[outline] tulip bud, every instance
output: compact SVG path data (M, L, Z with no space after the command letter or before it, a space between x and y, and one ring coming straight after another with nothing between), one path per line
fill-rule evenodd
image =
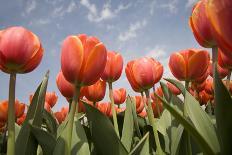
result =
M17 119L17 123L18 125L22 125L22 124L24 121L26 117L26 116L25 112L22 116Z
M119 88L121 89L117 89L113 90L113 93L114 103L118 105L124 103L126 99L126 90L123 88Z
M36 68L39 64L41 61L43 54L43 49L38 37L30 31L22 27L11 27L1 31L0 36L0 68L3 72L8 73L26 73L30 72Z
M51 108L56 104L58 97L55 93L56 92L47 92L45 98L45 102L47 102L50 106Z
M180 89L179 89L174 85L169 82L167 82L167 86L171 91L173 94L177 95L181 94L181 93Z
M232 59L229 57L223 54L223 53L219 47L218 52L218 62L219 66L221 66L223 68L227 69L231 71L232 69Z
M159 102L154 102L152 103L152 107L155 119L156 118L158 118L160 113L160 116L163 111L163 107L162 102L158 101Z
M135 96L136 110L137 114L139 114L143 111L144 107L144 101L142 97L140 96ZM146 99L145 98L145 100L146 100Z
M123 60L122 56L118 53L112 51L108 51L110 52L107 52L107 60L105 68L103 73L101 77L104 81L111 82L113 82L119 79L121 75L123 67Z
M226 77L229 73L229 70L225 68L223 68L217 64L217 70L220 78L222 79ZM208 70L209 68L209 74L212 78L213 76L213 65L211 60L210 63Z

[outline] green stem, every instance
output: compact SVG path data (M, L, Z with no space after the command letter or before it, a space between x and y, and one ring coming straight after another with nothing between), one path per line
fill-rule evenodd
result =
M77 86L76 85L74 94L70 109L69 116L70 117L67 125L68 133L67 131L68 135L67 134L68 138L68 148L70 155L71 153L71 146L72 138L73 124L74 120L75 112L78 111L78 106L77 106L79 98L80 93L80 89L81 87L79 86Z
M16 79L16 75L15 73L11 73L10 75L9 90L9 94L8 111L8 133L7 150L7 155L14 155L15 153L15 91Z
M113 91L112 86L112 82L108 82L109 86L109 95L111 102L111 107L113 118L114 127L117 135L118 135L119 138L119 132L117 118L114 104Z
M187 131L186 135L187 133L187 147L188 155L192 155L192 153L191 142L190 135ZM186 119L188 115L187 113L186 98L185 99L184 103L185 101L184 106L184 110L183 114ZM185 88L188 92L189 90L189 81L185 81Z
M150 98L149 91L150 90L145 90L146 97L148 102L148 110L147 108L148 117L149 121L152 126L154 134L155 141L157 148L157 155L163 155L164 153L162 150L159 139L158 134L157 125L156 127L155 120L153 112Z
M215 67L217 70L218 56L218 50L217 46L216 46L212 48L212 54L213 68L213 79L214 93L214 100L216 95L215 90L215 76L216 72L215 71Z

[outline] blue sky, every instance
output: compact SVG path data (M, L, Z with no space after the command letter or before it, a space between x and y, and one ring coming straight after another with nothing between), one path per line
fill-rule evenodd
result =
M89 35L97 36L106 46L110 50L114 50L121 53L124 59L124 66L130 60L144 56L151 56L160 61L164 66L165 70L164 77L169 77L171 74L167 66L170 53L188 48L200 48L195 40L188 25L188 19L192 10L192 6L197 0L120 0L109 0L105 1L99 0L11 0L2 0L0 7L0 29L16 25L25 27L32 31L39 36L45 51L43 59L41 63L32 73L17 75L16 96L20 101L27 103L29 94L33 93L48 69L50 70L50 77L48 87L48 91L55 91L59 97L57 105L52 109L57 110L63 105L66 105L66 101L61 95L57 89L55 79L57 74L60 69L60 51L62 42L66 36L73 34L85 33ZM0 100L7 99L8 95L8 87L9 75L0 71ZM113 84L115 88L125 87L130 94L134 94L131 89L123 71L121 78ZM107 95L104 100L109 100Z

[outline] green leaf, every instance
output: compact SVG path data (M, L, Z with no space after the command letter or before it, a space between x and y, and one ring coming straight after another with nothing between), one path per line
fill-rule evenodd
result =
M46 125L48 131L56 137L57 133L57 131L58 125L56 120L53 115L45 110L43 110L43 120Z
M92 128L91 130L92 132L92 138L94 145L96 148L98 154L107 155L125 155L129 153L127 151L119 139L110 120L103 114L97 109L85 103L84 104L84 105L86 109L87 117L91 124L90 124Z
M232 141L232 120L231 122L232 114L232 100L230 94L220 79L217 71L216 67L214 67L214 71L216 75L215 78L215 95L216 93L215 100L216 106L215 111L217 128L219 136L221 149L222 154L232 154L232 149L231 145Z
M182 136L183 130L184 132L184 127L181 125L177 126L179 127L171 127L171 155L176 155L178 152L178 148L181 147L183 146L180 146L180 141Z
M168 112L170 111L164 110L161 116L160 115L160 119L157 119L157 123L158 131L165 136L167 136L167 130L171 125L171 114Z
M51 155L53 152L53 150L56 144L56 140L54 136L50 134L46 131L40 128L36 127L32 125L30 125L31 129L31 131L33 135L36 139L41 147L43 151L43 155Z
M15 124L15 139L16 141L21 128L16 122Z
M199 145L203 151L204 153L212 155L217 154L219 154L218 153L217 149L211 147L213 146L209 145L212 143L208 141L212 140L210 139L206 139L206 137L200 132L196 129L190 121L183 117L183 114L178 111L178 109L173 106L169 104L163 99L156 95L162 102L165 107L184 127L191 135L194 139Z
M129 154L130 155L137 155L139 154L144 155L148 155L149 153L149 132L147 132L144 136L139 142L132 150Z
M88 141L86 136L85 131L81 124L79 120L76 120L73 125L72 143L72 147L71 154L73 155L77 155L81 154L86 155L90 155L90 153Z
M29 123L30 120L32 124L33 125L39 127L41 126L42 120L42 111L44 107L45 96L47 88L48 78L48 76L49 72L47 72L43 80L37 89L33 97L32 102L29 107L24 123L23 123L20 131L17 138L16 143L15 149L16 155L33 154L35 154L37 149L38 144L34 137L31 134L31 129Z
M122 134L122 136L121 140L128 152L129 152L131 147L133 135L134 133L134 125L132 109L131 100L129 96L128 95L126 102L126 107L124 119Z

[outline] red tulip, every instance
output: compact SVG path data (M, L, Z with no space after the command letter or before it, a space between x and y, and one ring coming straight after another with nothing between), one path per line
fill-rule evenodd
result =
M59 90L64 97L68 98L72 98L74 93L74 85L73 85L70 83L65 79L63 74L62 71L60 71L57 76L56 79L56 83Z
M137 114L138 114L142 112L144 108L144 101L142 97L140 96L135 96L136 110ZM146 99L145 98L145 100L146 100Z
M223 79L224 78L229 74L229 70L221 67L218 65L217 66L217 70L220 78ZM209 74L212 78L213 76L213 66L212 61L210 61L210 65L208 69L209 69Z
M163 95L164 97L163 92L161 87L157 87L159 88L156 88L155 92L158 96L163 97ZM152 100L155 102L158 102L160 100L153 94L155 93L151 93L150 95Z
M124 103L124 102L126 99L126 90L123 88L119 88L121 89L117 89L113 90L113 93L114 103L118 105Z
M1 31L0 36L0 68L3 72L8 73L25 73L30 72L36 68L39 64L42 58L43 54L43 49L38 37L30 31L22 27L11 27Z
M213 80L214 79L210 78L206 80L205 89L206 92L211 95L214 94L213 81Z
M45 101L49 104L51 108L56 104L58 97L55 93L56 92L47 92L45 97Z
M6 122L7 120L8 114L7 116L8 112L8 101L6 100L2 101L0 103L0 122ZM17 100L15 100L15 117L17 118L21 117L24 113L25 109L25 104L21 103Z
M126 109L126 107L121 107L123 108L114 107L116 108L116 112L119 113L124 112Z
M204 47L209 48L209 47L211 48L215 46L216 46L216 42L212 34L210 21L209 20L206 13L206 6L207 0L199 0L194 7L192 11L192 15L190 17L189 22L190 28L191 28L194 35L199 44Z
M200 105L206 105L208 102L209 101L212 99L212 95L208 95L210 94L206 93L206 90L205 92L204 90L199 93L199 98L198 98Z
M169 82L167 82L167 86L171 91L173 94L177 95L181 94L181 91L174 85Z
M163 66L157 61L152 58L151 58L146 57L142 58L132 61L129 62L126 67L126 75L128 80L134 91L139 92L149 89L156 83L160 80L163 74Z
M51 112L51 108L50 104L47 104L49 103L45 101L44 105L44 109L48 112Z
M222 49L218 49L218 62L219 66L222 66L220 67L225 68L231 71L232 69L232 59L229 57L223 54L224 53L220 50Z
M99 103L99 101L96 105L97 109L103 113L104 114L108 116L110 116L111 112L111 104L109 103L104 103L106 102Z
M183 81L195 81L204 76L209 64L210 57L208 52L204 50L190 49L186 50L174 53L170 56L169 63L169 67L172 73L178 80Z
M206 82L205 81L201 83L194 83L196 82L191 83L191 87L192 89L198 91L196 92L200 92L204 90L205 88Z
M105 68L103 73L101 77L104 81L113 82L119 79L121 75L123 67L123 59L121 55L120 54L113 51L109 51L108 53L107 51L107 60Z
M18 125L22 125L22 124L24 121L26 117L26 116L25 112L21 117L17 118L17 123Z
M207 13L208 17L212 25L212 28L213 34L216 40L218 45L222 50L223 54L231 58L232 58L232 27L231 29L232 25L232 5L231 0L208 0L207 7L206 5Z
M148 115L147 114L146 110L143 110L142 112L138 114L140 117L144 118Z
M54 115L56 118L59 124L60 124L64 121L64 117L63 113L58 111L59 112L55 112Z
M158 101L158 102L154 102L152 103L152 109L153 109L154 116L156 118L159 117L159 113L161 115L162 111L163 111L163 105L162 105L162 102ZM158 105L158 108L157 105ZM160 110L158 111L158 110ZM158 109L159 108L159 109Z
M102 100L104 98L106 90L106 82L99 79L96 83L90 86L88 86L84 88L84 94L86 98L90 101L94 102L98 102Z
M98 81L104 70L105 69L107 54L105 46L96 38L82 34L83 35L73 36L68 36L64 41L62 45L61 62L61 68L65 79L71 83L79 85L91 85Z

